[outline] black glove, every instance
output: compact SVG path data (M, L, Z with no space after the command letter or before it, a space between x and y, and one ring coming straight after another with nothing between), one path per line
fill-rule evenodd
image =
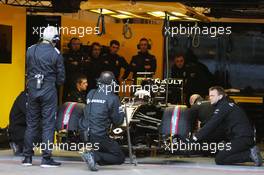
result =
M197 142L198 140L198 138L194 135L190 138L190 142Z

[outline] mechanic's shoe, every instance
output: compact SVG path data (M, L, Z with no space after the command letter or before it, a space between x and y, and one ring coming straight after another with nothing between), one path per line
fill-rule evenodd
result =
M91 151L84 153L81 154L82 159L87 163L88 168L92 171L98 171L97 167L96 166L95 158L94 157L94 153Z
M22 165L25 166L32 166L32 157L28 157L26 156L22 162Z
M254 147L250 149L250 156L251 160L255 163L256 166L261 166L263 162L262 163L263 159L262 161L262 156L261 156L259 148L256 146L254 146Z
M51 158L42 158L41 165L39 165L43 168L47 168L58 167L62 164L60 163L55 161Z

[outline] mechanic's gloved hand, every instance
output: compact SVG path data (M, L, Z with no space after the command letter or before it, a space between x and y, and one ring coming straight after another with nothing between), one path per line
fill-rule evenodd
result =
M198 140L198 139L194 134L190 140L192 142L197 142Z

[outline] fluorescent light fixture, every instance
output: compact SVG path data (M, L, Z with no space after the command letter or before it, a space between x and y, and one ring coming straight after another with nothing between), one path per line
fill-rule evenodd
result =
M172 12L170 13L178 17L185 17L186 15L182 13L178 12Z
M146 19L148 18L138 15L134 14L130 12L118 10L117 12L121 13L122 14L127 15L138 18L142 18Z
M159 11L156 11L152 12L147 12L147 14L157 17L164 19L165 17L165 12ZM182 19L176 16L169 15L170 20L177 20Z
M132 16L121 14L117 14L119 15L111 15L111 16L116 18L123 19L132 18Z
M102 9L102 14L115 14L115 12L105 9ZM89 11L92 11L90 12L101 13L101 9L94 9Z
M183 18L173 16L169 16L169 20L182 20ZM165 17L160 17L161 19L165 19Z
M129 13L131 12L123 11L119 10L118 12L126 15L131 15L131 16L135 14Z
M155 11L153 12L147 12L147 14L157 17L165 17L165 13L161 11Z
M171 16L170 15L169 20L178 20L182 19L182 18Z
M183 18L185 19L194 21L198 21L198 19L189 17L185 17L187 18Z

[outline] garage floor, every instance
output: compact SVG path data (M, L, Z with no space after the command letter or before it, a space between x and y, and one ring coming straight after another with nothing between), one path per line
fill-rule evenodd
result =
M11 150L0 150L0 175L36 175L70 175L74 174L79 175L87 175L87 173L92 174L96 173L98 175L125 175L123 174L130 175L130 174L137 175L167 175L171 174L175 175L180 174L189 175L193 174L198 175L200 174L207 175L215 174L213 175L228 174L236 174L240 175L245 174L251 175L256 174L264 174L264 167L255 167L251 164L247 164L243 166L224 166L214 165L214 158L195 157L189 158L172 156L174 157L167 157L163 156L161 157L137 158L138 164L137 166L128 164L128 159L126 164L115 166L110 166L98 167L101 169L97 172L91 172L87 170L86 164L82 162L77 152L67 152L69 151L59 153L55 152L54 155L55 159L62 162L62 166L58 168L42 168L38 165L40 165L41 157L38 155L34 158L32 167L24 167L20 164L23 157L14 157Z

